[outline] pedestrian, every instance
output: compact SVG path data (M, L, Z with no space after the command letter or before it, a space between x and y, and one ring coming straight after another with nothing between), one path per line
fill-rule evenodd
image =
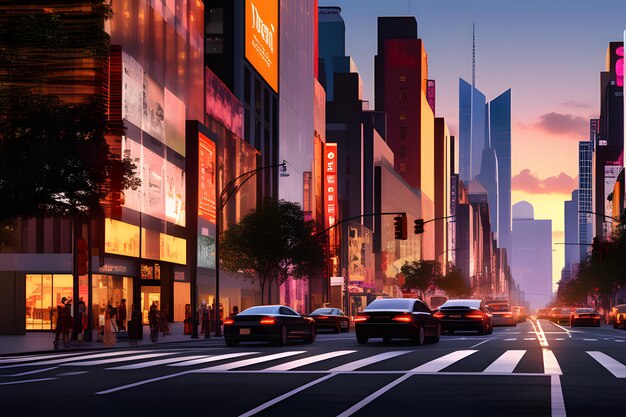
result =
M116 344L116 336L115 331L117 327L114 318L114 310L112 305L108 304L105 311L104 336L103 341L106 346L112 346Z
M77 317L75 320L74 332L76 332L76 336L75 340L78 340L81 344L84 340L84 332L87 327L87 315L86 304L81 296L77 305L78 310L77 311Z
M238 306L234 306L231 313L231 317L232 317L236 316L239 312L239 310Z
M69 331L72 325L71 308L71 299L63 297L60 304L57 307L57 321L55 331L55 339L53 343L55 351L58 349L58 342L60 337L62 336L64 347L69 347Z
M169 314L168 305L164 305L163 309L161 311L161 332L163 333L163 337L170 333L169 328L169 320L168 316Z
M160 313L155 303L153 303L150 308L150 310L148 314L148 318L150 330L150 334L151 340L155 344L158 340L158 335L160 328Z
M188 335L192 333L192 320L191 305L186 303L185 308L184 329L184 335Z
M117 312L118 327L120 331L125 331L126 329L126 322L127 314L126 299L122 299Z
M199 310L201 323L201 333L204 333L208 331L208 310L206 301L203 299L200 306Z

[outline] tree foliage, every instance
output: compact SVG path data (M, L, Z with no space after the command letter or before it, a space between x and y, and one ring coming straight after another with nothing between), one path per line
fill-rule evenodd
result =
M440 274L438 261L431 260L420 260L418 261L406 262L401 266L400 273L405 278L403 288L406 291L414 290L416 292L419 299L424 300L426 295L434 284L439 278Z
M298 204L282 200L278 202L268 199L236 224L231 224L220 238L220 264L228 270L258 273L262 302L267 285L276 282L281 285L290 277L297 279L309 277L322 269L324 260L322 247L319 240L313 236L313 222L305 221L304 213ZM268 294L268 303L271 303L271 290Z
M445 292L451 298L458 298L466 296L470 293L470 287L459 268L452 266L449 270L447 274L438 276L438 277L435 281L435 285Z
M109 134L121 135L119 129L112 131L108 119L106 102L101 95L86 96L83 102L44 93L52 88L68 91L67 97L72 98L71 82L67 85L59 66L62 58L91 60L95 65L109 54L109 36L104 30L104 21L112 16L110 1L94 0L87 11L59 14L44 8L12 13L0 14L0 167L0 196L0 220L17 216L52 215L69 216L97 214L101 209L101 202L112 192L129 188L136 189L140 184L131 161L111 153L105 137ZM48 62L55 62L54 70L49 69Z

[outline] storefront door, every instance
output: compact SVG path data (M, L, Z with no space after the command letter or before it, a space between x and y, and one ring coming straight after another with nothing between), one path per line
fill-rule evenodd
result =
M141 286L142 312L142 318L143 324L148 324L148 315L150 307L153 303L157 303L159 309L161 309L160 302L160 286Z

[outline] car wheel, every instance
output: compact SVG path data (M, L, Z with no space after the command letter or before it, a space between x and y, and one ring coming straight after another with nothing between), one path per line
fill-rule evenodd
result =
M226 346L231 347L235 347L239 345L239 341L231 339L225 339Z
M419 326L416 336L415 336L414 340L417 345L423 345L425 340L425 335L423 326Z
M278 344L281 346L283 346L287 345L288 339L288 332L287 327L283 324L280 331L278 340Z
M487 333L487 328L484 324L482 327L478 329L478 333L479 335L483 335Z
M317 326L312 325L310 328L310 332L308 336L305 338L305 342L309 344L313 343L315 341L317 332L316 327Z
M493 332L493 325L489 324L488 325L488 330L487 334L492 334Z
M368 342L369 338L369 337L362 335L358 335L357 333L356 339L357 337L357 342L360 344L366 344Z

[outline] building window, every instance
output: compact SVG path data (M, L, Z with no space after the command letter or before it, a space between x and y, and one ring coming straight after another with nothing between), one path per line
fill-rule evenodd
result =
M252 80L251 74L249 69L246 65L246 67L244 67L244 100L249 106L251 103L251 91L250 84Z
M406 82L406 76L404 75L400 75L400 82Z
M254 80L255 102L255 109L256 113L260 116L261 114L261 105L262 101L261 96L261 82L260 80L255 78Z
M406 119L406 115L404 114L400 114L399 118L400 120L404 120Z
M407 136L407 131L406 126L400 126L399 129L399 137L401 141L405 141Z
M406 98L406 89L404 88L400 88L399 90L399 94L398 98L400 102L404 102Z
M400 172L406 172L406 163L400 163L399 168L400 168Z
M73 276L69 274L27 274L25 278L26 280L26 330L52 330L56 328L57 310L57 306L60 305L63 297L70 298L73 296Z

